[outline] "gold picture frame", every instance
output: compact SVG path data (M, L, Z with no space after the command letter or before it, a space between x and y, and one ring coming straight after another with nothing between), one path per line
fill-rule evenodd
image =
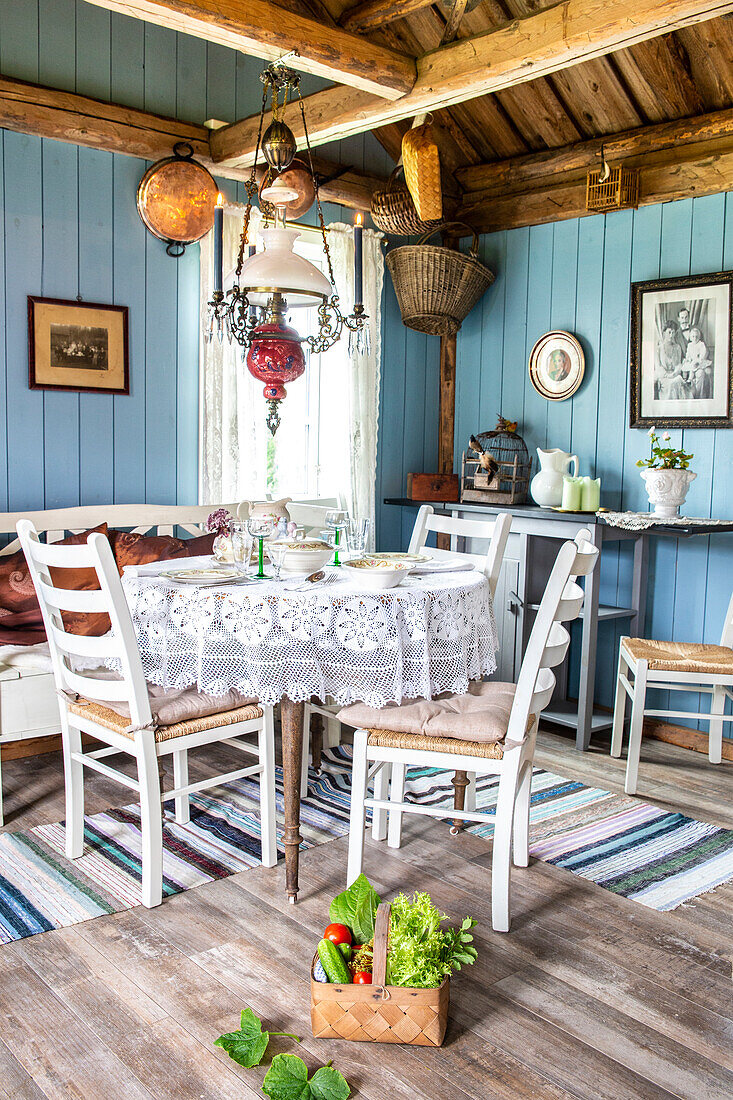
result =
M128 307L39 297L28 295L29 385L31 389L54 390L129 395Z
M578 390L584 377L585 359L583 348L576 336L563 330L554 330L542 336L535 344L531 352L529 362L529 374L532 385L541 396L550 401L560 401L569 398Z

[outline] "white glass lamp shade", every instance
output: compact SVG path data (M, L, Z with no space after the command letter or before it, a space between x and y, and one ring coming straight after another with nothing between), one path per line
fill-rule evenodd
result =
M287 301L289 308L309 307L319 305L333 293L329 280L315 265L293 252L294 243L300 236L297 230L282 228L271 228L260 231L266 249L245 260L238 282L241 289L248 291L248 299L252 305L266 305L273 291L280 291Z

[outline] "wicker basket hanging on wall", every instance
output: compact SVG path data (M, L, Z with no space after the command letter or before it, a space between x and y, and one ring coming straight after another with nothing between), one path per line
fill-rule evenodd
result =
M407 131L403 137L401 150L404 167L405 179L419 217L424 220L441 219L443 214L440 161L438 148L430 124L426 122Z
M426 222L418 216L413 199L402 176L404 170L399 164L391 174L385 188L374 192L371 203L371 217L378 228L388 234L399 236L417 236L441 224L440 217Z
M435 229L425 233L417 244L401 246L387 253L386 262L392 277L403 321L406 326L421 332L449 337L457 332L465 318L494 280L494 274L478 260L478 236L469 226L459 222L444 223L441 229L465 229L474 237L468 254L452 248L427 244Z

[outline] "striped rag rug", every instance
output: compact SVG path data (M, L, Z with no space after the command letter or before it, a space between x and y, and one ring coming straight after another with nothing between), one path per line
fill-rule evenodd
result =
M530 854L590 880L604 888L658 910L671 909L733 878L733 833L657 807L536 769L532 787ZM137 803L88 816L85 823L86 850L73 862L64 857L64 823L45 825L22 831L0 833L0 944L137 906L140 894L140 817ZM183 826L175 823L172 803L165 804L163 897L251 868L259 862L260 842L257 781L245 779L191 797L191 822ZM321 776L311 771L308 798L302 801L302 848L308 849L348 833L351 768L351 746L341 746L325 753ZM427 768L409 770L405 795L416 802L435 807L452 805L451 772ZM490 815L494 814L499 783L496 776L480 777L476 804ZM474 834L488 838L494 834L492 820L470 828ZM282 820L282 775L277 769L278 817ZM280 826L277 835L282 856Z

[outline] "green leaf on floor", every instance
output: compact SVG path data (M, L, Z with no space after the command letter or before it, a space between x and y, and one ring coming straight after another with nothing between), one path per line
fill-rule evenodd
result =
M300 1042L298 1037L287 1033L273 1032L263 1030L261 1021L248 1006L242 1011L240 1030L225 1034L215 1040L215 1045L220 1045L234 1061L246 1068L251 1068L260 1064L266 1051L271 1035L283 1035Z
M306 1063L298 1056L282 1054L277 1054L263 1081L262 1091L273 1100L346 1100L350 1095L349 1086L341 1074L329 1065L318 1069L309 1081Z

